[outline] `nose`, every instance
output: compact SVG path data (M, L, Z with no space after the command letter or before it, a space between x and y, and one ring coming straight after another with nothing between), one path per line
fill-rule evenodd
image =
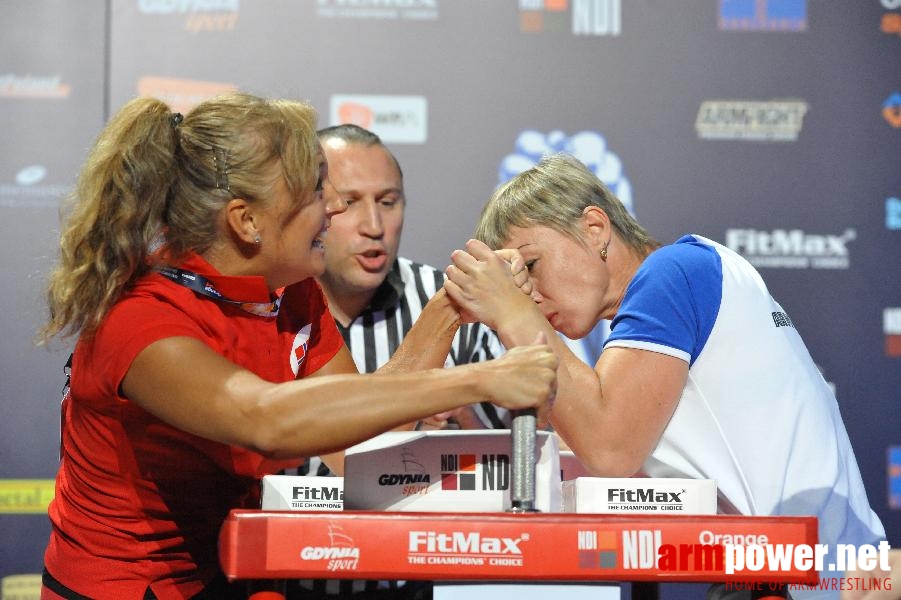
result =
M378 202L371 199L365 199L365 212L360 221L360 230L363 235L372 238L381 238L384 234L384 229Z
M543 297L536 287L533 287L532 293L531 291L530 296L535 303L540 305L543 301Z

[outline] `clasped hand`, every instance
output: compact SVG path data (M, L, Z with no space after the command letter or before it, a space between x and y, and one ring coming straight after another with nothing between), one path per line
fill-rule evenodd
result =
M465 322L479 321L496 330L503 318L532 302L531 297L533 285L521 254L516 249L504 249L493 251L485 244L477 240L468 240L465 250L455 250L451 256L452 264L446 268L447 279L443 285L448 295L461 308L461 319Z

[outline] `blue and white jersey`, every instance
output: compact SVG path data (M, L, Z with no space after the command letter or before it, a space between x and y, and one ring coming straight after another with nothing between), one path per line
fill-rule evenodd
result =
M674 356L689 363L688 380L677 407L658 444L643 467L648 476L716 479L720 497L720 511L754 515L818 515L820 543L872 544L885 538L883 526L869 505L857 464L834 396L783 308L772 298L758 272L741 256L721 245L699 236L687 236L652 253L638 269L614 318L606 347L637 348Z

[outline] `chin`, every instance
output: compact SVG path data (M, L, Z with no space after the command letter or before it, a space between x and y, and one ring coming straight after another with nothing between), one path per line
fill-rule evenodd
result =
M593 328L595 324L591 324L583 327L575 326L564 324L556 331L558 331L570 339L577 340L582 338L589 334Z
M363 289L374 289L379 287L388 275L388 269L376 272L362 271L357 273L352 277L350 279L356 287Z

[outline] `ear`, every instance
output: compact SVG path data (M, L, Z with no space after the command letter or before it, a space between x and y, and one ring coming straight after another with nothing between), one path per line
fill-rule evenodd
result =
M249 202L242 198L234 198L229 201L225 208L225 218L227 226L233 235L242 242L251 245L255 245L260 234L255 223L253 206Z
M585 238L586 243L593 249L598 251L603 248L609 243L611 235L611 225L609 217L604 210L599 207L591 205L585 208L582 213L581 222L582 232Z

